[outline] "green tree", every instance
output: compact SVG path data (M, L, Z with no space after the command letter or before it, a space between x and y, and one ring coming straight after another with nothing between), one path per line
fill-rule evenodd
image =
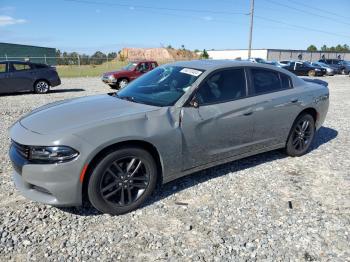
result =
M117 57L117 53L115 52L110 52L110 54L109 52L107 56L109 60L115 59Z
M107 55L100 51L98 51L94 53L91 57L91 64L101 64L107 60Z
M314 45L310 45L307 49L307 51L317 51L317 47Z
M329 48L325 45L324 44L321 48L321 51L327 51L328 49Z

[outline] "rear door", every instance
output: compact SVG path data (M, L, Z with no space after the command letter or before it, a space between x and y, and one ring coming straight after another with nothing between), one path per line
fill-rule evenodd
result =
M260 68L250 68L250 83L251 83L249 92L250 96L255 97L256 104L253 112L254 118L254 129L253 138L256 150L276 145L285 142L289 133L291 126L300 110L300 99L293 86L292 80L288 75L272 70Z
M182 109L182 120L181 129L183 136L183 164L184 170L190 169L199 166L212 162L248 152L250 149L252 139L253 127L252 105L253 101L246 96L247 89L246 74L244 68L234 68L216 71L210 75L204 80L195 93L195 99L199 105L198 107L186 106Z
M8 63L6 62L1 62L0 65L0 93L7 93L11 92L11 91L8 84Z
M9 65L9 79L12 90L16 92L17 91L26 91L33 90L34 83L36 79L36 76L35 69L30 63L18 62L10 62Z

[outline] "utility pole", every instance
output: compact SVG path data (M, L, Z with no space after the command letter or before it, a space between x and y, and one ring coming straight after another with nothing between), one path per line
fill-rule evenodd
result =
M249 58L251 58L252 39L253 30L254 14L254 0L250 0L250 27L249 40L248 57Z

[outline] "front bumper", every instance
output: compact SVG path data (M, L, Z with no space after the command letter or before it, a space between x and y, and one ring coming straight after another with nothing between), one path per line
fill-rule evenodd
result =
M118 80L115 78L111 78L103 76L101 79L104 83L109 84L117 84Z
M14 146L11 146L9 154L14 169L13 176L13 180L17 188L25 197L38 202L56 206L77 206L82 204L82 185L79 179L79 161L76 159L70 162L55 164L31 164L18 153Z
M60 144L65 144L70 145L81 153L75 159L67 162L50 164L38 164L30 162L16 146L12 144L9 151L9 156L13 166L13 180L18 190L26 197L32 200L51 205L58 206L78 206L82 204L82 184L80 181L80 175L87 161L87 157L83 152L91 152L91 146L76 136L70 135L60 139L52 136L43 135L35 133L25 128L18 122L10 129L10 136L17 144L24 145L45 145L49 146Z

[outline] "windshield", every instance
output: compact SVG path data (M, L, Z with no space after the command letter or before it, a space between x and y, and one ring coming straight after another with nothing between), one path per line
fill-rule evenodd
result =
M124 67L123 68L124 70L131 71L137 66L137 63L130 63Z
M163 67L159 67L142 76L129 84L117 93L117 96L122 99L126 99L135 102L158 106L170 106L175 104L176 102L189 88L198 78L204 71L200 70L175 66L165 66Z
M313 63L313 64L323 67L328 67L326 68L330 67L326 64L321 62L315 62L317 63Z

